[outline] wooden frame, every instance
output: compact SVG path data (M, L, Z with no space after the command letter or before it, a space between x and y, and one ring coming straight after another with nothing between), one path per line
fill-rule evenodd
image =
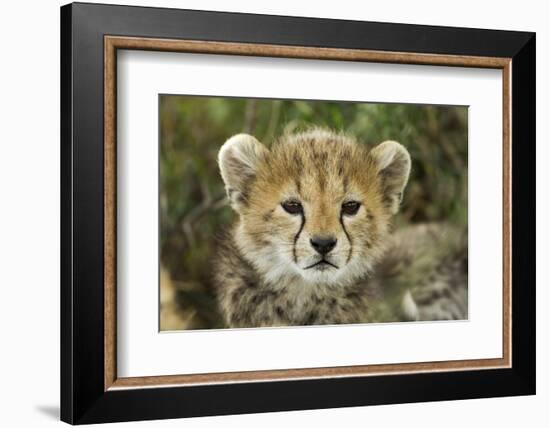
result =
M518 250L534 253L534 213L527 210L534 203L534 116L521 111L534 112L534 34L323 20L185 11L173 11L115 6L74 4L62 8L62 189L64 196L62 209L62 419L74 423L170 417L425 400L534 393L534 260L518 259ZM116 378L116 53L117 49L125 49L361 61L491 68L501 69L503 74L503 358L495 359L301 369L136 378ZM271 403L245 407L234 399L215 409L197 401L204 394L224 396L241 391L242 397L251 396L259 389L274 387L289 392L284 380L294 380L293 387L300 384L297 402L279 396ZM183 23L197 20L206 27L209 21L242 20L243 30L262 24L267 26L263 36L253 37L246 31L228 36L202 26L175 34L161 30L167 22ZM358 392L376 384L395 395L377 397L371 392L361 398L346 393L344 400L335 393L347 384ZM418 388L435 382L431 389L415 397L392 390L396 377ZM353 36L339 38L337 29L355 29L356 35L369 33L381 40L370 46L352 46L358 42ZM281 25L298 30L306 22L311 29L289 41L277 40L276 29ZM172 402L164 413L152 407L130 408L128 403L144 403L145 397ZM106 14L131 17L117 28L106 28L101 19ZM441 46L415 46L413 36L423 34L443 41ZM315 385L329 391L330 400L310 399L305 396ZM73 53L85 42L94 44L94 51L78 61ZM102 123L103 132L85 139L80 132ZM84 217L79 203L102 217L90 222ZM92 101L85 83L102 89L103 99L95 97ZM154 19L153 29L140 28L137 23L144 15ZM91 346L102 358L85 359L82 346ZM521 131L523 143L529 150L522 153L511 141ZM92 316L103 325L94 325L85 317L100 306L103 317ZM81 299L95 292L104 296L90 304ZM80 247L82 238L92 241L92 254ZM329 30L330 35L321 46L312 40ZM477 47L476 37L484 37L491 49ZM186 396L189 406L177 407L176 397ZM91 163L85 165L81 156L87 151L93 154ZM102 232L100 238L87 236L84 228ZM92 278L82 278L84 265L93 270ZM458 382L464 386L451 392L444 387ZM84 28L80 24L85 16L93 24ZM393 38L389 43L382 36L391 30ZM475 382L476 392L464 389ZM94 71L84 73L82 68L85 64ZM92 179L91 184L83 183L82 178ZM81 104L86 100L92 103L86 108ZM512 161L516 178L512 182ZM522 295L517 291L521 283Z
M346 376L358 376L381 374L510 367L511 357L510 279L511 275L510 256L510 231L508 227L511 209L510 200L510 177L511 169L509 153L510 147L510 58L418 54L309 47L279 46L274 45L143 38L112 36L105 36L104 42L105 50L105 168L104 172L105 188L105 310L105 389L168 385L186 385L190 384L264 380ZM501 69L503 74L503 182L503 245L503 357L499 359L485 359L402 364L397 364L262 371L128 378L116 378L116 279L114 274L116 270L116 76L116 49L131 49L193 53L243 55L315 59L457 66Z

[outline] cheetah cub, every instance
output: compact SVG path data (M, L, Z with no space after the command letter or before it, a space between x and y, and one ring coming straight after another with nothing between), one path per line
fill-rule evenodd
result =
M282 137L269 149L252 136L244 134L234 135L220 149L218 159L220 170L231 205L238 215L238 220L221 240L214 270L214 281L219 305L228 327L247 327L355 323L383 320L370 310L371 302L382 297L385 288L391 285L399 287L399 308L401 319L448 319L464 317L466 304L464 293L466 278L457 256L460 245L449 245L434 228L406 232L403 239L390 232L391 218L398 210L411 168L411 161L408 151L396 141L385 141L370 151L350 137L319 129ZM423 249L437 256L424 258L422 277L413 284L403 280L414 259L414 253ZM419 289L422 296L420 304L414 299ZM441 285L450 292L441 293Z

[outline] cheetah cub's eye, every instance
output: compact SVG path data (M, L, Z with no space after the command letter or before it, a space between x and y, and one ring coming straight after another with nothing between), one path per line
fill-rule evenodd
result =
M298 201L294 200L289 200L281 203L281 205L286 212L293 215L301 214L303 212L303 208L302 204Z
M350 201L342 204L342 214L347 215L355 215L358 211L360 207L360 203L356 201Z

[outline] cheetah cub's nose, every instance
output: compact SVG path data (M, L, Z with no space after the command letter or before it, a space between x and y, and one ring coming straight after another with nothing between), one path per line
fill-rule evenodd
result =
M328 254L336 245L337 241L334 237L328 236L314 236L310 241L311 246L316 250L319 254L324 255Z

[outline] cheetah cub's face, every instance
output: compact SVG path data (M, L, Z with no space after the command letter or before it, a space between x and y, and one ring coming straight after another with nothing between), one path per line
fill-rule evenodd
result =
M386 141L368 152L365 147L349 137L322 130L315 130L304 133L287 136L277 141L270 150L252 136L244 134L234 135L220 149L218 162L232 207L239 215L239 222L233 236L242 254L261 273L266 281L276 284L299 280L303 283L315 285L344 285L365 276L382 251L392 215L397 212L410 171L410 156L403 146L393 141Z

